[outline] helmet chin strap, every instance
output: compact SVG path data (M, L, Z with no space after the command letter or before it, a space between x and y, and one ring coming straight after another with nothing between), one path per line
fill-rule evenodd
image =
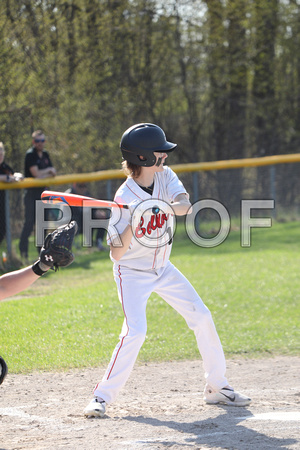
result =
M162 157L159 157L156 164L155 164L158 168L160 166L163 159Z

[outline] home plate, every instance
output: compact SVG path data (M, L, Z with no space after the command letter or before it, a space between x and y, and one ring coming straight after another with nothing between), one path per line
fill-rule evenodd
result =
M241 417L238 419L247 420L264 420L285 421L300 421L300 413L299 411L287 412L282 411L280 412L271 412L267 413L255 414L252 416L245 417Z

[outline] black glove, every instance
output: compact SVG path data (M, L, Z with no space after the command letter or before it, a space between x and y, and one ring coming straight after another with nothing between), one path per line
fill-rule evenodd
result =
M51 233L49 233L45 239L44 244L41 250L40 255L40 262L45 265L56 270L60 267L64 267L69 265L73 262L74 258L72 251L72 246L75 235L77 233L78 227L76 221L72 221L68 224L60 227Z
M7 364L6 363L4 359L0 356L0 385L2 384L8 372Z

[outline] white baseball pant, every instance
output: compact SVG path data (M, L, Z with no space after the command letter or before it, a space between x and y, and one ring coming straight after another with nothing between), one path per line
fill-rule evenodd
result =
M152 292L156 292L185 319L189 328L194 331L200 353L202 357L206 382L216 389L220 389L228 384L225 374L226 370L226 363L221 343L219 338L210 312L188 280L184 276L174 265L168 262L166 266L157 270L142 271L131 269L115 264L114 269L115 280L118 287L119 298L122 305L125 317L119 341L113 353L110 363L102 380L95 388L94 395L102 398L108 404L114 401L119 392L129 378L140 349L145 339L147 329L146 310L147 301Z

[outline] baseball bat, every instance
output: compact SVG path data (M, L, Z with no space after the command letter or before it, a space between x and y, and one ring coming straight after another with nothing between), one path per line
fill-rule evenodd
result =
M118 203L105 200L101 200L93 198L87 196L83 196L75 194L62 192L59 192L44 190L41 195L41 198L44 203L57 204L66 204L70 206L79 207L86 206L90 207L107 208L117 207L124 208L128 209L128 205L124 204L118 204ZM88 201L88 204L84 205L83 204L84 201Z

